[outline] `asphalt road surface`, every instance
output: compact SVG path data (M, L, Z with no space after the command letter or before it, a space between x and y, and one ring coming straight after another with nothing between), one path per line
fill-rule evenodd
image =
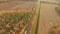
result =
M38 30L38 34L48 34L49 29L52 27L57 25L58 24L59 26L60 22L60 17L58 16L58 12L57 14L55 8L59 5L55 4L50 3L52 4L48 3L40 3L41 6L40 9L41 7L40 12L40 17L39 24L38 28L39 26Z
M13 1L0 3L0 10L9 9L18 9L25 8L29 9L33 7L32 6L36 3L29 1L19 1L15 0L17 1Z

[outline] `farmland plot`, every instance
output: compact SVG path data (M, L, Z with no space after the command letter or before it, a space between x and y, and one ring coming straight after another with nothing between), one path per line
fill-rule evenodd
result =
M21 33L21 32L27 25L27 23L28 25L32 17L32 11L31 10L29 11L30 10L25 10L25 12L20 10L16 11L17 10L0 10L1 11L0 14L0 34L17 34ZM10 12L9 13L9 11L10 11Z

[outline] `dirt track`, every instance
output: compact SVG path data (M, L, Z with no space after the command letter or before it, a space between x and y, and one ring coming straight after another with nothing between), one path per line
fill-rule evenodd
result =
M38 30L38 34L48 34L48 32L49 28L54 26L58 24L60 24L59 21L60 23L60 19L55 10L55 7L57 7L57 4L53 4L45 3L41 3L40 16L39 26Z

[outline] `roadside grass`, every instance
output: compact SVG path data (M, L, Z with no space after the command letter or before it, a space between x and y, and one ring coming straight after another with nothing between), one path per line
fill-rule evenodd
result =
M32 34L38 34L38 27L39 23L40 13L40 5L39 5L37 6L36 7L36 19L35 24L32 30Z
M32 30L32 34L35 34L36 26L36 16L34 16L34 19L32 23L33 23Z
M37 24L36 24L36 30L35 30L35 34L38 34L39 17L40 18L40 8L38 9L38 15L37 15ZM40 7L40 6L39 6Z
M38 16L35 17L36 21L35 20L34 26L32 30L32 34L37 34L38 30L39 18L40 14L39 12Z

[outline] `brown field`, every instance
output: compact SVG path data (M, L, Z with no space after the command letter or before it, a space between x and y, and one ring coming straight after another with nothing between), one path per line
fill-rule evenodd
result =
M39 23L38 34L48 34L50 28L54 26L60 25L60 16L59 18L58 14L55 9L55 8L59 5L55 4L50 3L52 4L48 3L43 3L39 4L41 5L40 9L41 7L40 12L40 18ZM59 15L60 15L60 14L59 13Z

